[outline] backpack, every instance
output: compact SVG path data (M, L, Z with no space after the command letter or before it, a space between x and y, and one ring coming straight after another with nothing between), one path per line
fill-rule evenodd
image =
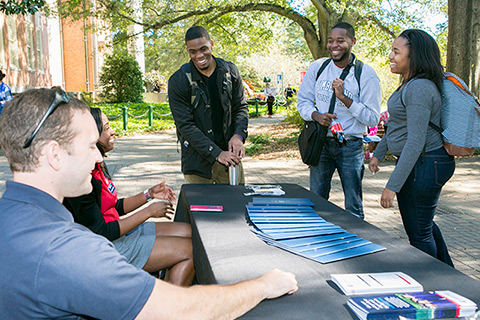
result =
M191 87L191 104L195 110L197 106L201 98L207 104L209 100L204 90L197 84L197 81L193 81L190 67L190 63L187 63L183 65L182 64L181 69L187 78ZM230 71L227 71L224 75L224 79L223 83L228 85L227 91L231 93L233 89L232 88L232 83Z
M191 102L190 102L194 109L197 107L201 98L207 104L209 100L204 90L198 85L197 81L194 81L192 78L190 63L186 63L180 68L187 78L191 88ZM228 85L227 91L232 92L232 84L230 71L227 71L224 75L224 83ZM180 141L181 135L177 127L176 131L177 135L177 142Z
M197 82L192 80L192 76L190 68L190 63L187 63L181 66L182 73L183 72L184 73L188 80L191 87L191 105L193 106L194 110L198 105L201 98L203 99L206 104L208 101L208 99L203 89L201 89Z
M475 148L480 147L480 102L476 96L470 91L464 81L454 74L447 72L444 75L443 84L441 92L442 99L441 118L441 122L439 126L430 121L429 125L442 135L443 144L448 154L455 156L471 156ZM404 86L401 97L401 103L405 108L404 99L406 88L413 79Z

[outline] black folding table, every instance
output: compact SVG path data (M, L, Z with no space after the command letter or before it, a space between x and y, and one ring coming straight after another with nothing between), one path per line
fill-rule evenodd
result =
M272 269L276 268L294 273L298 279L299 289L295 294L264 301L241 318L250 319L357 319L346 305L348 298L330 280L330 273L362 273L399 271L407 273L422 284L425 290L451 290L468 298L480 305L480 281L475 280L409 245L407 239L399 239L360 219L320 197L297 185L284 183L282 186L286 193L284 197L293 198L308 198L315 204L314 209L322 218L362 238L386 247L384 251L326 264L319 263L266 244L250 231L252 227L247 223L245 206L253 197L244 195L248 190L243 186L217 185L183 185L179 198L175 221L191 222L197 282L203 284L228 284L256 277ZM190 205L223 205L223 213L207 212L190 212Z

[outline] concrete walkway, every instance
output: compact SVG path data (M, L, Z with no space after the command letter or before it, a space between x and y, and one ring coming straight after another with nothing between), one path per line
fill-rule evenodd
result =
M479 188L480 166L479 158L458 159L454 176L444 188L435 220L441 229L457 269L480 281L480 278L480 195ZM164 132L116 139L114 151L110 152L106 160L115 182L120 197L137 193L154 184L164 180L178 193L183 182L183 177L180 171L180 154L178 149L174 129ZM384 209L379 205L380 195L394 167L394 162L383 162L380 170L374 177L366 170L363 186L365 220L398 237L398 241L408 241L403 228L398 208ZM264 183L295 183L309 189L309 176L308 167L299 160L257 160L247 157L244 161L247 183L255 184ZM330 201L343 208L343 191L337 174L333 178ZM275 114L273 118L262 117L250 120L249 130L253 131L262 126L280 122L283 118ZM6 180L12 177L5 157L0 151L0 193L4 191Z

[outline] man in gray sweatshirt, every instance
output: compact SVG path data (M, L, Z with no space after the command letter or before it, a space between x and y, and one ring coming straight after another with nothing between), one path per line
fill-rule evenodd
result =
M310 167L310 190L326 199L329 198L332 174L337 170L341 180L345 198L345 209L351 213L363 219L362 188L361 184L364 172L362 137L368 127L376 126L379 120L380 114L381 92L379 79L373 68L365 64L362 69L359 80L355 76L355 66L352 66L344 81L340 79L341 72L350 63L354 63L355 56L351 52L356 40L353 27L349 23L341 22L333 27L330 31L327 46L331 60L317 78L318 71L328 58L321 58L312 63L307 72L299 89L297 109L305 121L316 121L322 125L330 127L333 121L339 122L343 130L346 140L346 144L339 144L329 130L318 165ZM334 91L337 99L333 113L329 113L329 106Z

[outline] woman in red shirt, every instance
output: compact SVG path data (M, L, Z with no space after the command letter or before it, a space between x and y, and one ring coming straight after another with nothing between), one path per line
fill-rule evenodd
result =
M169 218L174 214L173 205L176 197L172 189L163 182L133 196L121 199L117 198L116 188L113 184L105 162L97 163L92 173L92 182L93 190L90 194L65 200L66 207L73 213L75 221L87 227L96 233L105 236L114 244L119 253L126 257L128 262L149 272L155 272L166 269L165 280L177 285L187 286L192 283L195 273L194 269L191 236L191 228L189 224L176 222L153 222L145 221L151 218ZM91 112L95 120L100 135L97 145L103 156L114 148L114 130L110 127L108 119L98 108L91 108ZM149 206L136 210L153 199L157 199L162 201L153 201ZM138 211L121 219L120 216L130 213L134 210Z

